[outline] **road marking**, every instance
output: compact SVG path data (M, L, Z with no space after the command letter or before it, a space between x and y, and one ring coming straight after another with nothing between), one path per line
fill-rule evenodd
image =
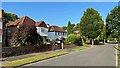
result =
M116 68L118 65L118 56L117 53L118 55L117 51L118 52L116 48ZM118 45L116 44L117 49L118 47Z

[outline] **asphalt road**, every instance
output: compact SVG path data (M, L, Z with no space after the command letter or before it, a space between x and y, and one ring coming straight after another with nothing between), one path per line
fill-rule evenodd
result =
M114 47L112 47L116 45L114 44L105 44L107 45L102 45L91 48L78 52L76 52L65 55L53 58L41 61L34 63L32 63L24 66L115 66L116 64L116 51Z

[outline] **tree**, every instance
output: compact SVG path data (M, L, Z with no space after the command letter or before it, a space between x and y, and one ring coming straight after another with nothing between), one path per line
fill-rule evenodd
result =
M62 29L67 30L67 27L65 26L63 26Z
M68 22L67 31L67 35L72 34L73 33L73 29L70 21Z
M4 12L3 14L4 20L5 25L6 23L15 21L16 20L20 18L16 15L16 14Z
M120 6L116 6L115 8L111 10L110 14L107 15L106 20L106 30L107 38L116 38L120 40Z
M100 40L103 40L103 43L105 43L106 35L106 25L104 25L102 31L100 35Z
M98 12L99 11L92 9L94 8L88 8L84 13L81 19L80 24L80 31L81 35L91 39L92 41L92 45L94 45L94 39L100 35L103 27L104 23L102 20L102 18Z
M75 24L71 24L72 29L74 26L75 28Z
M34 27L30 28L23 27L25 26L20 26L18 29L17 27L13 29L16 30L10 35L12 35L12 39L10 40L11 42L11 44L9 45L14 46L22 46L31 45L35 45L39 46L43 44L43 42L42 37L38 34L36 30L38 30Z

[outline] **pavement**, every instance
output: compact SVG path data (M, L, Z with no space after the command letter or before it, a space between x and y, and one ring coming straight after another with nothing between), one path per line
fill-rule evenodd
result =
M0 58L1 62L5 62L10 61L18 60L31 57L40 55L49 54L54 52L61 51L74 52L74 50L73 49L77 47L72 47L74 48L62 49L61 49L50 51L41 52L28 54L16 56L8 57L4 58Z
M23 66L116 66L116 52L115 47L114 49L115 44L106 44L104 45L98 46L84 50L77 52L73 52L69 54L61 56L60 56L53 58L37 62L25 65Z

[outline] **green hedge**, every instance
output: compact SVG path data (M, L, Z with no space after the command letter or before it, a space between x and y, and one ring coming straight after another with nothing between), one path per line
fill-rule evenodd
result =
M73 34L69 34L71 35L68 35L65 41L66 44L74 44L77 38L77 35Z
M82 40L82 38L80 36L76 38L75 43L77 46L82 46L83 45Z
M68 35L65 41L66 44L74 44L78 46L82 46L83 45L81 37L74 34L69 34L71 35Z

